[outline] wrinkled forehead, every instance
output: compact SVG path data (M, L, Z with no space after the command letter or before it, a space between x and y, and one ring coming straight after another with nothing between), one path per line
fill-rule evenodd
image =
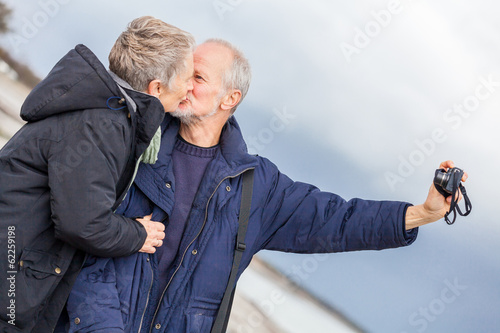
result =
M198 45L194 53L194 63L195 71L202 73L208 76L221 78L231 63L233 58L232 51L222 45L216 43L209 42Z

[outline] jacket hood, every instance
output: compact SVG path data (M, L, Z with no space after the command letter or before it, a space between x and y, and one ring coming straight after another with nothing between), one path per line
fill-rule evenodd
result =
M116 84L98 58L84 45L78 45L66 54L54 67L50 72L31 92L26 99L21 109L21 118L27 121L35 121L59 114L79 110L95 108L107 108L108 98L115 96L120 96L120 92Z

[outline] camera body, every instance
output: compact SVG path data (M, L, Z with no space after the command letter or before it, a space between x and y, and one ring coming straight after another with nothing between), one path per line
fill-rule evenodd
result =
M460 183L464 174L464 171L458 168L451 168L447 171L444 169L436 169L435 175L433 183L438 192L446 198L452 195L452 198L449 211L444 216L446 223L450 225L455 222L457 213L462 216L467 216L471 211L472 205L464 186ZM465 202L465 212L462 212L458 204L460 197L460 193L462 194ZM449 216L453 211L453 219L449 220Z
M443 169L437 169L435 173L434 184L436 188L443 196L447 197L459 188L460 183L464 173L464 171L458 168L452 168L447 171Z

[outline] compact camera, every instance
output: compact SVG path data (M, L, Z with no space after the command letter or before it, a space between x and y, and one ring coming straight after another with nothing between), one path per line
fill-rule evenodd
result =
M464 186L461 184L461 180L464 174L464 171L458 168L451 168L447 171L444 169L437 169L435 173L434 182L435 189L445 197L453 196L450 206L450 210L445 215L445 222L452 225L455 221L457 211L460 216L467 216L471 212L472 206ZM459 197L458 193L459 189L462 194L465 202L465 213L462 212L458 205ZM453 221L448 217L453 211Z
M452 168L447 171L444 169L437 169L435 173L434 184L436 188L443 196L447 197L457 191L464 173L464 171L458 168Z

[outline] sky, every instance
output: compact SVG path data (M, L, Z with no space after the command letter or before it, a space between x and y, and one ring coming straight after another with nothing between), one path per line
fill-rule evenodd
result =
M455 225L449 226L443 220L420 228L418 238L412 246L398 249L331 254L325 257L266 252L261 257L368 331L380 333L449 332L491 332L499 330L500 225L497 218L500 153L500 78L499 3L494 1L366 0L341 1L313 0L217 0L149 1L5 0L14 10L11 25L13 33L0 37L0 43L43 78L61 57L77 44L86 44L107 66L107 54L119 34L133 18L144 15L153 15L192 33L199 43L210 37L224 38L238 46L247 56L252 66L253 80L249 93L236 114L251 152L267 157L292 179L310 183L348 199L353 198L406 201L417 205L424 202L436 168L441 162L450 159L469 173L466 185L474 209L469 217L458 217Z

